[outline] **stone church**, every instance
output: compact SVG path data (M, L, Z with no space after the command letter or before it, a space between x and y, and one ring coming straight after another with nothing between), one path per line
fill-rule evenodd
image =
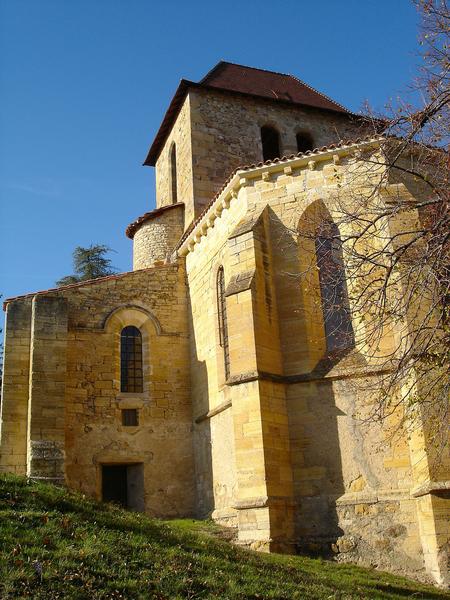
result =
M341 360L325 360L339 346L323 278L319 276L320 248L312 239L322 217L332 221L331 196L338 180L344 190L356 184L350 174L372 154L382 152L384 137L366 133L362 119L295 77L220 61L200 82L181 80L143 164L156 168L156 208L143 214L127 227L126 234L133 242L133 271L7 299L1 433L0 470L69 486L104 501L114 501L156 517L208 517L237 529L239 543L265 551L329 551L346 560L419 573L426 572L441 584L446 580L449 522L448 494L443 493L450 471L440 475L440 487L427 471L427 447L413 447L405 435L404 444L381 444L379 429L365 427L353 416L358 401L358 379L376 377L354 342ZM301 251L294 232L309 227L311 241ZM303 277L306 259L317 266L310 278ZM353 324L339 317L351 339ZM322 307L311 301L315 293L321 298Z

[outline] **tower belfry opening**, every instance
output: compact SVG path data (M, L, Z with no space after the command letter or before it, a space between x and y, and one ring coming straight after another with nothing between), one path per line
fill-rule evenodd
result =
M278 131L273 127L269 126L265 126L261 128L261 138L263 157L263 161L271 160L280 157L280 140Z

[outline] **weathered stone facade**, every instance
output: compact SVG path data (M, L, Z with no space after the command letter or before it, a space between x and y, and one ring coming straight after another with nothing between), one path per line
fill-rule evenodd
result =
M134 272L7 300L0 469L66 484L102 499L105 468L116 465L140 468L139 477L128 470L128 478L139 492L129 493L129 506L157 516L210 516L222 523L237 526L240 542L262 550L333 552L338 558L416 573L425 571L441 584L448 581L449 510L446 484L450 479L449 458L443 456L439 473L431 473L426 436L419 433L393 441L380 426L363 427L353 415L364 410L368 399L361 397L360 379L377 381L377 365L357 343L351 353L325 366L327 351L314 244L306 235L302 245L291 232L311 228L323 213L333 217L336 186L358 195L358 185L366 185L364 165L368 157L380 152L381 138L335 145L263 164L259 130L267 122L279 129L282 154L294 155L297 131L309 132L317 146L326 146L358 132L361 125L349 114L197 87L187 91L157 158L157 209L136 220L126 231L134 240ZM142 392L121 392L121 331L132 325L142 336L143 385ZM177 149L177 202L173 205L170 154L173 141ZM128 408L140 414L137 425L123 425L122 412ZM218 287L218 272L223 272L225 284L222 299ZM387 331L382 344L389 349L395 332ZM403 183L393 182L396 192L409 193ZM236 168L253 161L257 166Z
M184 229L184 206L181 202L176 204L170 204L147 214L141 224L133 229L133 269L136 270L146 268L168 260L173 249L183 233Z
M68 485L101 498L101 465L128 464L145 464L143 509L156 516L177 516L195 513L194 493L191 406L189 390L189 358L185 277L183 264L172 264L95 281L88 285L66 287L23 301L19 299L8 304L6 322L7 336L23 336L27 324L32 351L25 345L13 344L14 349L23 352L19 357L6 351L3 405L2 450L2 469L50 481L66 481ZM139 327L143 337L144 385L142 393L121 393L120 388L120 366L119 343L120 332L126 324ZM123 427L121 420L121 410L130 408L139 410L139 426ZM29 385L17 389L18 371L27 377ZM9 414L18 416L10 423ZM27 406L29 423L26 428ZM163 482L159 473L165 473Z

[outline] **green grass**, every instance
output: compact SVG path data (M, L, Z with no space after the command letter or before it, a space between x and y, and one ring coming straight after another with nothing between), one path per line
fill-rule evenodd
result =
M444 592L401 578L372 570L299 556L265 555L237 548L215 535L218 528L211 523L191 520L159 521L85 498L80 495L49 485L29 483L23 478L0 476L0 598L67 599L196 599L205 598L254 600L261 599L287 600L300 599L394 599L417 598L430 600L446 598Z

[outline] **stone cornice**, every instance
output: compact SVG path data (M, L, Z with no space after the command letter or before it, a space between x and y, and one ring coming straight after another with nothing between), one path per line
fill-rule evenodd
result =
M290 375L285 375L261 371L251 371L230 376L226 382L226 386L235 386L252 382L266 380L274 383L287 384L297 384L314 382L319 381L331 381L358 378L389 373L391 369L385 368L379 368L372 366L368 366L339 369L339 365L329 370L320 370Z
M344 157L377 147L386 139L381 136L334 145L303 154L280 158L273 161L239 168L233 173L229 180L194 224L192 228L181 241L177 250L178 256L184 256L193 251L195 247L213 226L216 219L220 217L224 209L228 208L236 199L241 188L251 185L258 180L268 180L272 175L282 173L290 175L297 170L307 169L314 170L319 163L329 161L337 163Z
M197 424L203 421L219 414L232 406L232 400L228 400L223 402L217 406L205 413L194 419L194 422Z
M420 497L424 495L435 493L450 493L450 480L434 481L430 480L420 485L411 491L411 497L416 498Z

